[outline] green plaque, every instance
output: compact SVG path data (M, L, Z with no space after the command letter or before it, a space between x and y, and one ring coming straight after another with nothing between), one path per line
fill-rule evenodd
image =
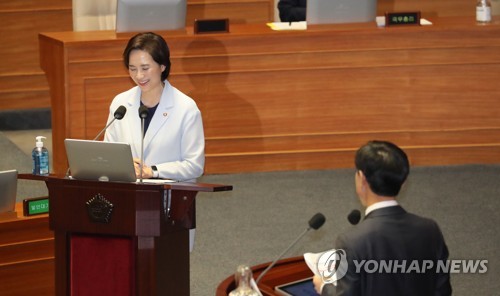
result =
M47 214L49 211L49 199L48 197L44 197L42 198L26 199L23 201L24 205L24 215L27 216L42 214Z
M420 12L386 12L385 16L386 22L386 26L407 25L420 25Z

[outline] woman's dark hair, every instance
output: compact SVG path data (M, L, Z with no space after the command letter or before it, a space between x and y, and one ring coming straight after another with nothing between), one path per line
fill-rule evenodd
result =
M384 141L371 141L357 150L355 160L356 169L362 171L372 191L378 195L394 197L397 196L409 173L409 162L406 153L396 145L392 143Z
M167 44L165 40L160 36L154 33L150 32L140 33L131 38L128 43L123 53L123 61L127 70L129 66L129 58L131 51L136 50L141 50L145 51L150 54L155 62L166 67L161 75L161 79L164 80L168 78L170 70L171 65L170 60L170 52Z

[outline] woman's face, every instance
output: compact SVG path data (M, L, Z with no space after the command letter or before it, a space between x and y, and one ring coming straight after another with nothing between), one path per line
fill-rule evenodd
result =
M147 92L162 87L161 73L165 70L165 66L160 64L156 63L148 52L141 50L134 50L130 52L129 59L129 74L135 83L140 87L142 92Z

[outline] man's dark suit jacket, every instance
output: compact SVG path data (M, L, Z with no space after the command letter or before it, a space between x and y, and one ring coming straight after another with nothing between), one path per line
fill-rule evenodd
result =
M307 0L280 0L278 4L279 15L282 22L288 22L305 21L306 17L306 12Z
M436 273L436 265L438 260L448 260L448 250L441 232L438 226L433 220L420 217L409 213L399 206L393 206L375 210L367 215L364 220L351 231L339 236L336 243L336 248L345 250L348 263L348 270L346 275L337 282L336 292L333 284L325 285L322 292L322 296L331 295L371 295L386 296L397 295L412 296L451 295L451 287L448 273ZM412 260L418 260L421 267L423 260L433 260L434 267L428 270L424 273L413 272L408 274L400 273L366 273L363 265L358 274L353 260L359 261L364 260L390 260L407 261L405 271L409 266ZM368 270L373 269L374 265L370 264Z

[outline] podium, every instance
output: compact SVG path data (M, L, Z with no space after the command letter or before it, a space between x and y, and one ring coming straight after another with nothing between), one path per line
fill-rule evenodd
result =
M145 184L74 180L53 176L43 177L24 174L19 178L45 181L49 192L49 226L54 231L55 247L55 295L95 295L167 295L190 296L189 273L189 230L195 227L195 195L201 191L210 192L232 190L232 186L192 183Z

